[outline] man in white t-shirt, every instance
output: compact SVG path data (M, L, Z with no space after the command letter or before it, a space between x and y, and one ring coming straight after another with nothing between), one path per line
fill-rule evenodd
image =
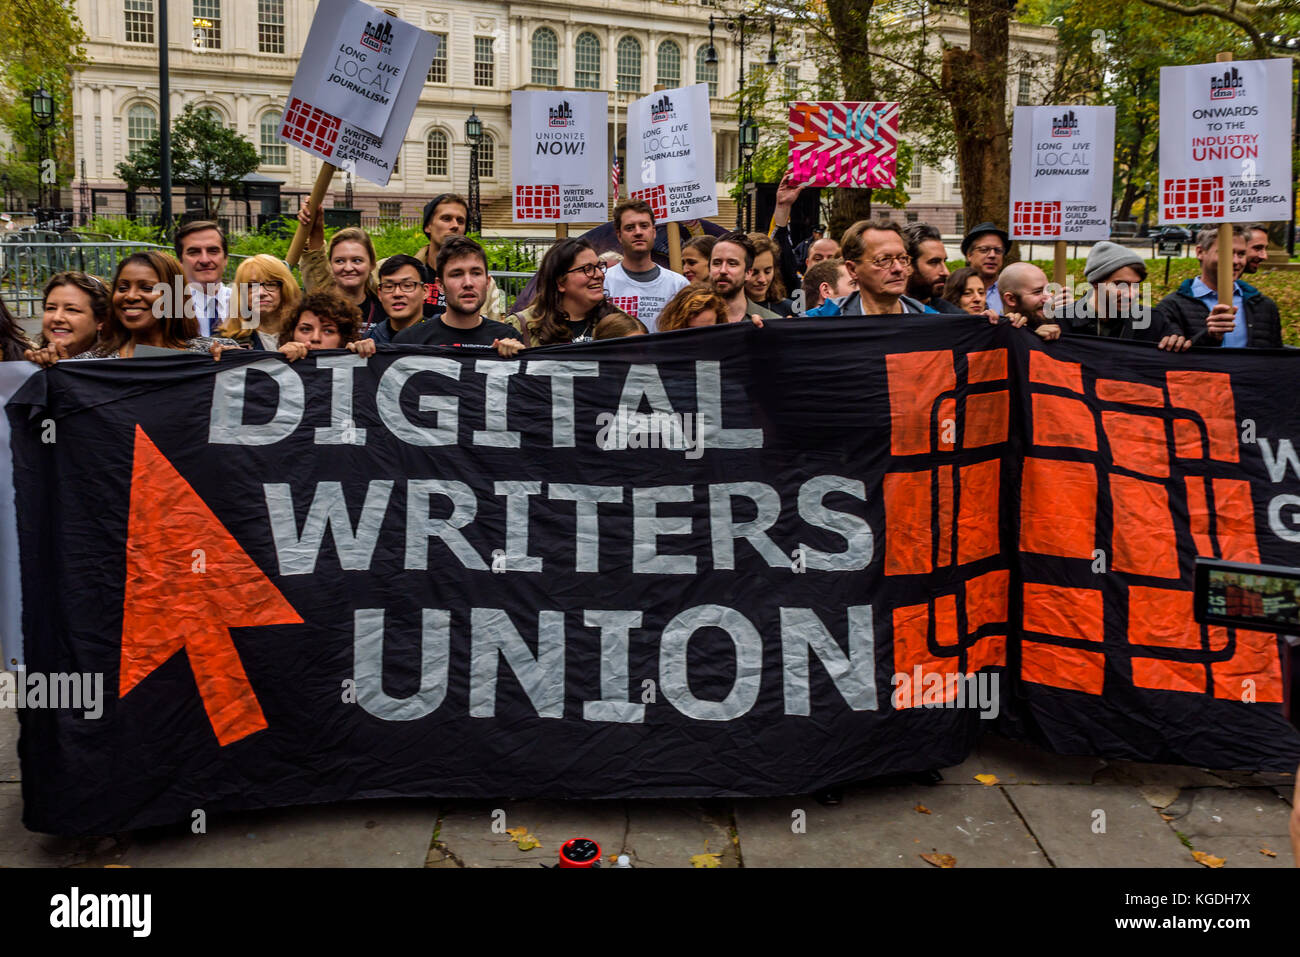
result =
M605 276L606 297L613 306L638 319L652 331L656 331L656 321L667 302L688 283L684 276L658 266L652 261L651 254L655 236L654 214L649 204L642 200L629 199L618 204L614 211L614 223L623 254L623 262L608 269Z

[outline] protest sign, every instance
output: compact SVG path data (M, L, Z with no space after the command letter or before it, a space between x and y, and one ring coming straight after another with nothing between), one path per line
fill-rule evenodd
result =
M438 41L430 34L357 0L320 0L290 92L278 136L333 165L381 186L386 185L408 128Z
M1011 183L1010 235L1012 239L1099 240L1109 239L1114 143L1115 107L1061 106L1016 107L1013 140Z
M795 181L814 186L889 188L895 186L899 114L899 104L895 102L822 102L794 102L789 109L790 157L790 173Z
M657 91L632 103L627 112L627 179L630 198L646 200L651 206L657 222L672 222L712 216L718 213L711 120L707 84L700 83L691 86Z
M511 114L514 129L511 150L515 222L588 222L608 220L608 184L606 167L608 152L608 94L601 92L512 91Z
M97 834L187 819L195 806L212 811L385 796L681 797L802 794L846 780L957 764L996 718L1012 733L1069 753L1245 769L1292 770L1300 759L1300 738L1284 717L1277 638L1194 623L1191 613L1193 555L1300 565L1294 515L1300 484L1285 447L1261 437L1300 434L1300 409L1277 399L1291 353L1177 355L1080 337L1045 345L1010 328L943 318L885 323L871 317L728 326L553 349L509 361L482 350L394 348L367 359L332 351L294 362L247 353L61 364L32 378L10 402L29 674L105 674L102 717L55 709L22 710L24 822L34 830ZM1254 419L1261 441L1243 443L1236 422ZM56 423L58 442L41 441L43 422Z
M1292 219L1291 126L1291 60L1273 59L1162 67L1160 73L1160 223L1262 222Z

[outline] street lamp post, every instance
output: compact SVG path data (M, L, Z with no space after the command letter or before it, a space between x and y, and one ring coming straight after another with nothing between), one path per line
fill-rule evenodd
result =
M762 19L742 14L722 22L727 31L737 37L739 48L739 98L737 115L738 121L738 141L741 160L741 202L737 208L737 230L745 229L749 203L746 191L752 168L752 157L757 145L758 126L753 119L753 110L745 95L746 74L745 59L748 23ZM711 15L709 19L709 44L705 58L706 64L716 65L718 61L714 40L714 32L718 21ZM775 17L768 16L770 41L766 66L776 67L775 46Z
M482 140L482 124L473 107L465 125L465 138L471 149L468 194L468 220L465 231L481 234L481 220L479 174L479 147Z
M53 96L41 86L30 95L30 106L33 122L39 130L38 147L37 208L42 209L46 207L44 186L45 180L45 158L46 133L54 121L55 109Z

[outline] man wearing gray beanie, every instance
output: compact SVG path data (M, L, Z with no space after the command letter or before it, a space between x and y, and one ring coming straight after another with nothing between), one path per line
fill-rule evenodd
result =
M1094 244L1085 262L1084 276L1089 286L1088 295L1063 307L1070 334L1157 342L1160 348L1172 351L1184 351L1191 343L1168 321L1153 314L1149 302L1144 302L1142 286L1147 276L1145 261L1134 251L1108 240Z

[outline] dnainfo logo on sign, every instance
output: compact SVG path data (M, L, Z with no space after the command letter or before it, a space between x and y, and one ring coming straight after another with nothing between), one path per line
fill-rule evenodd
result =
M1214 101L1232 99L1245 93L1242 78L1236 66L1226 69L1222 75L1210 76L1210 99Z

